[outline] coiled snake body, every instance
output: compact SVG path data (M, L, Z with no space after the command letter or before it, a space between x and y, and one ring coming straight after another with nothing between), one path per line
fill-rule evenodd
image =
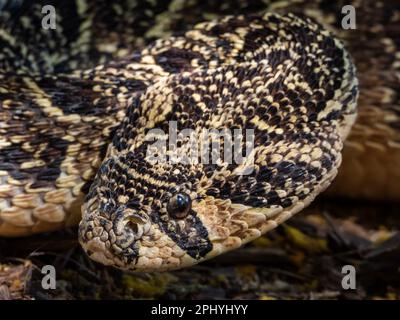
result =
M353 183L366 184L348 195L397 199L395 163L399 163L399 108L397 91L399 84L398 28L399 8L371 10L376 5L368 1L356 7L367 15L358 22L360 31L348 30L347 36L334 27L340 3L333 6L317 0L313 5L240 1L220 6L206 2L193 4L177 1L156 3L121 1L110 6L100 1L67 2L54 5L60 15L56 30L39 30L41 14L40 5L7 3L2 7L0 77L0 236L18 236L52 230L77 223L83 213L79 228L80 243L91 258L102 263L125 269L150 271L178 268L191 265L242 245L273 228L305 207L332 182L339 168L343 144L356 118L358 82L352 60L341 42L314 20L329 22L327 26L344 40L361 72L360 115L345 149L344 174L351 170ZM220 161L214 163L150 162L145 158L149 147L148 133L155 128L152 138L161 138L161 131L168 132L171 122L175 122L178 130L192 129L197 138L203 129L251 129L254 133L254 148L245 162L239 164ZM384 31L382 57L368 54L378 49L364 45L365 58L351 32L380 39ZM368 159L390 159L384 164L366 167L372 171L364 178L353 157L360 157L372 148ZM383 31L367 25L366 20L373 11L376 22L388 12L392 12ZM194 25L209 11L219 15L235 14ZM163 28L182 32L151 42L152 38L161 36ZM374 70L377 89L367 90L370 70ZM180 153L191 151L186 140L177 145ZM384 174L382 167L388 167L389 177L379 185L379 180ZM342 174L338 182L341 187L346 177ZM373 123L376 127L365 131L365 126ZM384 148L391 149L390 156L385 156ZM383 182L388 191L381 191ZM367 106L377 100L379 105ZM241 10L249 14L237 14Z

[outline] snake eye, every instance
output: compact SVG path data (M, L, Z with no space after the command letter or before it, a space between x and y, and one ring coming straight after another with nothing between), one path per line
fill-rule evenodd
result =
M169 201L167 206L167 210L170 216L174 218L184 218L188 215L191 208L191 201L190 197L186 194L182 193L181 193L174 195Z

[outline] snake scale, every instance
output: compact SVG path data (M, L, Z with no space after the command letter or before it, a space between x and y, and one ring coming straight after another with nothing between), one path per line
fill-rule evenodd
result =
M238 247L258 237L303 209L339 175L328 192L332 195L375 200L398 200L400 196L400 95L400 5L394 1L352 1L357 13L357 28L344 31L340 26L344 1L177 1L76 1L0 1L0 237L23 236L79 224L79 241L88 255L98 262L124 269L147 271L174 269L192 265ZM254 147L243 163L148 161L146 154L152 142L147 139L153 128L167 132L172 121L178 130L191 129L198 138L202 129L251 129L254 133ZM57 11L57 29L41 29L42 7L51 4ZM176 146L181 153L191 152L186 139ZM153 139L162 135L154 130Z

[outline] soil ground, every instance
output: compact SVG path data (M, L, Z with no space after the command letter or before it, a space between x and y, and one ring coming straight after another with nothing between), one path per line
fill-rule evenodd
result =
M396 299L400 298L400 219L398 204L366 203L342 201L320 198L316 203L281 226L242 248L193 267L172 272L154 273L129 273L102 266L88 259L77 243L77 229L72 229L26 238L0 240L0 299L201 299ZM42 265L53 264L57 272L57 286L55 290L42 289ZM342 283L344 275L341 268L346 265L354 266L356 273L356 289L343 290Z

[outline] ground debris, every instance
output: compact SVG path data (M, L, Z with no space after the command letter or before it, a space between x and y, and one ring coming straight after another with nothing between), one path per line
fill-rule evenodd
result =
M26 285L30 280L32 269L32 264L28 259L23 261L16 261L13 263L4 264L0 264L0 300L23 299L21 300L31 299L31 297L25 293Z
M0 299L257 299L264 300L287 299L399 299L400 292L400 216L386 206L376 205L376 211L371 210L372 204L367 204L368 210L364 210L364 205L333 202L324 199L271 232L238 250L233 251L196 266L178 271L151 274L123 272L97 264L86 257L76 241L76 230L72 229L42 236L36 236L24 246L28 239L4 239L0 241ZM41 285L42 276L41 267L47 264L54 265L57 271L57 288L53 290L44 290ZM353 265L357 273L356 290L345 290L342 286L342 268L346 265ZM57 245L52 244L52 237L58 241Z

